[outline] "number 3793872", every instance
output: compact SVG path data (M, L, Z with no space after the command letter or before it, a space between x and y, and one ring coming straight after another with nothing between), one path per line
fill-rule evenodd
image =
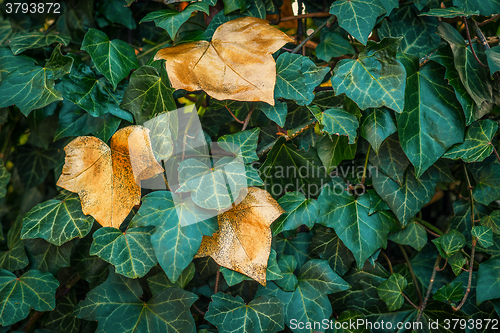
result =
M15 13L33 14L38 13L38 14L45 13L51 13L60 14L61 7L60 3L6 3L6 14Z

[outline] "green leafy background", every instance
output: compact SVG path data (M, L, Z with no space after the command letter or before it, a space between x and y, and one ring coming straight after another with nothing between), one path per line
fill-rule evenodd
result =
M20 0L17 14L14 2L0 0L0 263L0 332L70 333L175 332L393 332L388 330L318 328L318 323L344 324L360 319L370 322L419 322L440 332L491 332L500 312L500 160L498 143L500 47L498 43L500 6L498 0L353 0L299 1L298 18L290 18L292 0L230 0L174 1L94 0L60 2L60 13L30 12L31 2ZM172 88L163 61L154 61L154 56L161 48L210 38L221 24L245 16L263 18L295 39L273 55L276 62L275 104L212 99L202 91L190 92ZM119 128L147 123L156 159L167 169L179 163L179 190L143 188L141 205L134 208L119 229L101 226L82 211L79 196L55 186L66 158L63 149L76 136L93 135L107 143ZM194 259L204 236L211 236L219 227L213 209L226 210L235 199L227 191L226 182L233 190L255 185L267 190L285 211L271 226L272 241L265 286L235 271L217 265L210 257ZM224 153L221 159L212 161L198 151L196 158L176 156L175 138L181 136L168 112L187 106L196 106L206 141L215 142ZM481 322L483 326L447 327L444 319ZM197 173L198 184L189 179L193 172Z

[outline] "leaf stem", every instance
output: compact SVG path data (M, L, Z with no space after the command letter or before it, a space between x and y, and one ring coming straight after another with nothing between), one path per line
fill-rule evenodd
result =
M472 276L474 264L475 248L477 243L477 239L472 235L472 246L470 260L468 270L469 273L467 289L465 294L458 306L453 308L454 311L457 311L461 309L467 299L470 292L472 280ZM471 204L471 225L473 229L475 223L474 204L474 200L473 195L472 188L465 163L463 164L467 182Z
M479 64L481 66L485 68L488 68L488 66L487 66L481 62L481 61L478 57L473 47L472 40L471 42L470 32L468 26L467 20L464 16L463 19L465 26L467 36L472 53L475 59Z
M444 266L441 268L437 267L436 270L439 271L443 271L446 267L448 262L448 258L446 258Z
M466 292L460 303L457 307L453 307L453 310L456 311L460 310L464 304L468 297L469 292L470 294L472 279L472 275L474 264L475 247L477 242L477 239L473 238L472 244L471 257L471 261L469 264L469 270L468 268L469 274L468 283Z
M439 236L443 235L444 233L439 229L433 225L420 218L416 217L414 217L414 221L415 219L418 223L431 230Z
M255 106L255 104L252 104L252 105L246 118L243 124L243 126L241 130L242 131L244 131L247 127L250 119L254 110Z
M161 160L161 164L163 169L162 177L163 176L167 191L168 189L169 191L169 186L167 178L165 164L164 160Z
M492 142L491 144L493 149L493 151L495 154L498 161L500 162L500 157L498 153L498 152L494 146Z
M305 126L298 129L294 132L287 136L285 136L287 142L288 141L289 141L316 125L317 121L312 121L310 120ZM276 142L277 141L275 141L263 147L257 154L259 158L260 157L261 157L269 152L273 147Z
M426 296L423 303L421 305L420 310L417 317L416 322L419 322L427 303L434 283L437 270L441 257L439 254L434 265L434 268L431 277L428 287L427 291Z
M318 32L322 30L325 26L333 24L333 23L336 19L336 16L332 16L322 24L312 33L308 36L291 52L293 54L298 52L303 46L304 45L315 36Z
M494 15L490 18L486 20L476 24L479 26L482 26L491 22L494 21L500 17L500 14L495 14L497 15Z
M206 312L204 312L200 309L194 304L192 305L195 310L203 316L205 316Z
M384 251L381 251L381 253L384 257L389 267L389 269L392 275L394 273L393 270L392 264L390 260L387 255L386 255Z
M215 295L218 291L218 286L220 278L220 266L218 263L217 265L216 279L215 282L214 293Z
M369 145L367 151L365 161L362 177L361 182L362 185L364 185L365 179L366 178L366 174L367 166L370 154L371 145Z
M233 112L229 109L227 105L225 106L228 111L231 115L238 123L243 124L244 124L244 121L241 120L237 118Z
M417 280L410 261L408 256L403 246L399 244L398 245L404 257L409 269L415 288L416 291L419 299L419 303L422 304L422 295L419 288Z
M402 291L401 293L406 300L416 309L419 310L419 307L414 304Z

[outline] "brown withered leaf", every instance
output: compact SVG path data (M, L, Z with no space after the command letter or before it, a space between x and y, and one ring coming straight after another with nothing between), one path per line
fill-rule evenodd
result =
M140 203L140 180L148 179L163 171L162 167L156 161L151 148L148 129L141 126L129 126L119 130L112 136L109 147L102 141L96 137L88 136L77 137L64 148L66 156L62 174L58 180L57 185L70 191L78 193L82 204L82 210L84 214L93 216L102 226L118 228L134 206Z
M210 256L220 265L246 275L252 278L265 286L267 265L270 252L272 236L270 226L272 222L285 212L266 190L254 187L249 187L246 196L239 204L218 216L219 230L211 236L204 236L196 258Z
M274 106L274 89L276 78L276 64L271 54L275 52L288 42L294 42L291 38L279 30L269 25L267 21L252 17L245 17L233 20L223 24L216 29L211 42L205 41L191 42L159 50L154 59L165 59L168 76L173 87L190 91L203 90L209 95L219 100L231 99L241 101L262 101Z

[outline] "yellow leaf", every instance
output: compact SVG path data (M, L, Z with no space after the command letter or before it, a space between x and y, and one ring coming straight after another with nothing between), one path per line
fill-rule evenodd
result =
M86 136L78 137L69 143L64 149L66 153L65 164L57 185L70 191L78 193L82 204L82 210L84 214L93 216L102 226L118 228L134 206L140 203L140 180L148 179L163 171L162 167L157 163L152 152L148 129L141 126L129 126L117 131L111 138L110 147L96 137Z
M288 42L294 42L291 38L279 30L271 26L264 20L252 17L243 17L223 24L216 29L211 42L201 41L187 43L159 50L154 59L165 59L167 73L173 87L190 91L203 90L209 95L219 100L231 99L241 101L262 101L274 106L274 89L276 78L276 64L271 54L275 52Z
M210 256L220 265L246 275L252 278L265 286L267 265L270 252L272 236L270 226L272 222L285 212L267 191L254 187L249 187L246 196L239 204L218 216L219 230L211 236L204 236L199 250L195 258Z

